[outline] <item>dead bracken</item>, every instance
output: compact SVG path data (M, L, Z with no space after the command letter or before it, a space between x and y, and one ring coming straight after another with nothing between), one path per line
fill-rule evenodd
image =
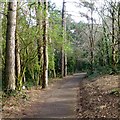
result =
M95 78L94 81L87 80L87 79L81 82L79 86L80 86L79 93L79 98L78 109L79 107L78 116L76 117L81 118L114 118L118 118L120 117L119 114L120 105L119 104L119 94L117 91L118 94L109 94L112 92L110 91L117 90L115 91L119 90L119 82L118 75L112 76L114 75L106 75L106 76Z

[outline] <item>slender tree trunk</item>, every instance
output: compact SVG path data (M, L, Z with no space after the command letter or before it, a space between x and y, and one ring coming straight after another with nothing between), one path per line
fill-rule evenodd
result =
M3 63L2 58L2 57L0 59L0 64L1 62L0 67L0 79L1 77L0 84L1 89L2 88L1 84L2 86L2 76L4 78L2 75L2 74L4 70L3 64L1 63ZM1 30L0 35L0 39L1 43L2 43L4 39L3 40L2 31L2 20L4 16L1 14L0 15L0 32ZM1 12L4 8L4 3L0 2L0 10ZM3 52L2 49L2 44L0 44L0 56L2 56L3 53L1 52ZM1 104L0 107L1 108L2 108ZM0 113L0 115L1 115L1 114Z
M65 53L65 65L64 76L67 76L67 53Z
M108 40L108 36L106 34L106 29L104 24L103 25L103 32L105 41L105 45L106 51L105 49L106 53L106 64L109 65L110 65L110 59L109 61L110 57L109 59L109 53ZM104 23L104 21L102 22Z
M54 64L53 74L53 78L56 78L56 75L55 66Z
M61 76L63 79L64 75L64 63L65 65L64 58L64 38L62 42L61 55ZM62 34L64 33L63 27L64 25L64 7L65 1L63 0L63 4L62 13L62 31L63 29Z
M106 36L105 41L106 53L106 61L107 65L110 65L110 61L109 52L108 42L108 38Z
M119 56L118 60L119 60L118 64L120 64L120 1L118 4L118 58Z
M115 25L114 27L115 23L115 11L113 7L112 8L111 14L112 16L112 67L114 71L115 65L115 50L114 46L115 42Z
M66 43L66 22L65 18L66 20L65 15L65 8L66 10L65 5L65 0L63 0L63 4L62 13L62 28L63 32L62 30L63 42L62 40L63 44L62 42L61 55L61 77L63 77L67 75L67 55L65 51L64 50L64 43Z
M48 32L47 30L48 28L48 1L46 0L44 0L44 13L43 28L43 77L42 88L44 88L48 86L48 34L47 36Z
M19 78L20 74L21 67L20 64L20 57L19 44L19 39L17 35L17 33L16 33L15 46L15 59L16 63L15 61L16 67L16 77Z
M38 78L37 85L40 85L42 77L42 71L43 65L42 58L43 60L42 53L42 48L43 50L42 45L42 33L43 35L42 30L42 1L40 0L38 0L38 5L36 10L37 22L38 30L39 28L38 33L39 37L37 39L37 44L38 48L37 46L38 52L38 61L39 69Z
M63 79L64 75L64 48L62 44L61 53L61 76Z
M93 72L94 68L93 66L94 62L94 52L93 54L94 50L94 43L93 30L93 16L92 18L93 14L93 8L91 8L91 22L90 35L90 53L91 59L90 57L91 61L90 59L91 65L91 72Z
M51 46L53 50L51 51L53 51L52 56L52 66L53 66L52 70L53 78L56 78L56 74L55 65L54 59L55 61L55 55L53 46Z
M66 7L64 3L64 21L63 30L64 28L63 32L64 30L63 37L65 44L67 44L66 33L66 13L65 15ZM67 52L66 50L64 54L65 58L64 57L65 61L64 59L65 62L64 67L64 76L67 76ZM64 2L65 4L65 1Z
M16 79L17 78L16 82L21 81L20 78L21 67L20 60L20 53L19 44L18 31L18 24L17 26L18 18L18 13L17 11L16 21L16 25L15 38L15 69L16 73L15 71L16 75Z
M51 67L52 77L55 78L56 78L56 74L55 65L55 54L54 47L54 43L52 43L52 41L50 37L47 38L49 38L48 41L50 48L52 52L52 59L50 60L52 63L52 69ZM50 25L49 26L50 28Z
M15 83L15 37L16 21L16 16L17 2L18 1L14 0L13 1L8 3L8 11L7 20L7 24L6 39L6 59L5 74L6 74L5 78L7 83L6 88L7 86L7 90L15 90L15 86L16 88Z

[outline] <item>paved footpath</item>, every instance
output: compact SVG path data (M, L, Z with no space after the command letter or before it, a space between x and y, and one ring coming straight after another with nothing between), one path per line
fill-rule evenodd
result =
M51 85L50 88L48 88L40 94L40 102L38 102L32 105L31 106L28 110L24 116L24 118L75 118L76 116L76 108L75 110L77 103L77 95L79 87L80 80L85 76L85 73L78 73L71 76L67 77L60 81L55 83L52 87Z

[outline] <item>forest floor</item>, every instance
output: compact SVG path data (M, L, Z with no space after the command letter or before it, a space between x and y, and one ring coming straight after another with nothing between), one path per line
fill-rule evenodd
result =
M74 76L69 76L63 79L59 79L50 84L48 88L44 89L36 89L36 91L33 87L33 89L24 91L25 94L20 95L22 96L15 97L11 97L5 100L4 99L3 106L4 104L3 108L2 117L5 118L42 118L40 119L45 118L76 118L76 110L77 100L77 96L79 89L79 84L80 82L86 74L84 73L80 73L76 74L72 75ZM27 93L27 97L26 95Z
M99 77L93 79L91 81L87 79L81 82L79 86L80 86L79 93L79 99L77 113L78 111L78 118L119 118L120 120L120 76L116 75L107 75Z
M119 84L119 80L118 75L107 75L90 80L88 78L84 78L85 74L81 73L82 74L74 74L73 76L69 76L63 79L56 80L51 83L47 89L43 89L37 88L38 89L33 88L29 90L24 90L24 92L20 95L16 97L10 97L4 100L3 101L3 108L2 117L5 118L102 118L100 117L109 118L119 118L120 108L120 104L119 100L120 96L115 92L118 87L120 87Z

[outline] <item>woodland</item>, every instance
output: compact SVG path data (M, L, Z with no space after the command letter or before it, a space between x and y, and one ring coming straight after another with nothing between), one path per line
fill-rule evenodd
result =
M87 22L80 20L80 22L75 22L70 13L66 11L67 1L63 0L63 5L61 10L55 6L57 5L51 1L45 0L23 1L19 2L16 0L12 0L12 2L0 2L0 36L1 56L0 75L1 101L7 101L9 97L13 96L15 97L21 94L26 98L27 95L24 94L24 90L28 90L32 88L37 89L46 89L52 81L54 79L63 79L70 75L74 75L76 73L86 73L85 79L92 79L98 78L98 75L102 77L103 82L99 82L101 86L104 83L103 76L107 75L111 81L111 85L115 84L114 79L115 75L116 76L118 87L109 93L118 97L120 94L119 78L120 70L120 3L116 0L104 0L104 2L101 6L97 7L97 0L79 0L79 2L72 2L79 8L85 8L90 14L79 12L79 15L87 20ZM100 20L99 23L94 17L94 12L99 16ZM88 85L92 84L94 87L94 83L85 82L84 84ZM83 97L86 93L85 90L83 93ZM83 86L79 89L82 91ZM87 86L85 89L90 90ZM84 97L84 101L88 96ZM80 112L80 109L77 111Z

